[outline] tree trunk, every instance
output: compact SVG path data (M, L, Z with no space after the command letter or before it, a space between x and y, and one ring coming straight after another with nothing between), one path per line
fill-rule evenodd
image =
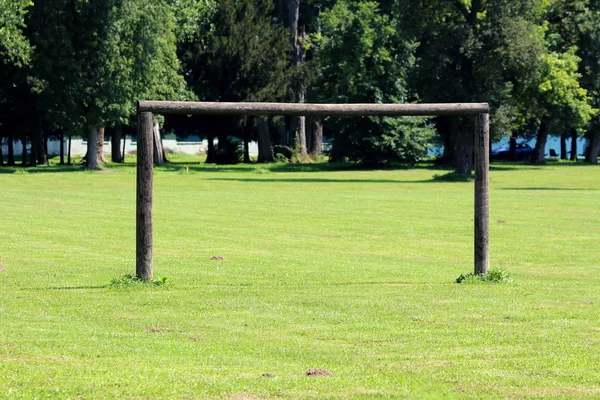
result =
M572 128L571 137L571 149L570 160L573 161L577 161L578 157L577 150L577 146L578 134L576 130Z
M283 117L279 123L271 117L270 122L270 126L271 124L270 131L275 133L273 140L273 145L288 145L287 140L286 127L286 123L287 117Z
M544 116L541 121L537 136L536 144L532 155L531 162L534 164L541 165L545 164L545 149L548 135L550 128L550 122L548 117Z
M509 160L512 161L516 161L517 159L517 146L516 137L513 133L510 138L509 143Z
M598 164L598 155L600 151L600 133L599 131L595 131L591 133L588 155L589 153L589 157L587 161L588 161L593 164Z
M126 154L126 140L127 134L124 134L123 136L123 140L121 158L121 163L124 163L125 158Z
M164 165L165 161L164 153L162 144L162 140L160 132L160 126L158 122L153 124L154 150L154 165L159 166Z
M27 151L27 139L25 134L23 134L22 139L22 165L25 166L27 165L27 160L28 156Z
M300 0L287 0L286 4L287 8L287 25L291 32L292 56L292 64L298 68L304 61L304 50L299 40L298 27L299 16ZM304 115L296 117L292 117L292 130L294 137L294 145L299 147L301 161L305 160L307 156L306 135L306 124ZM295 90L295 99L297 103L304 103L305 99L305 90L300 84ZM303 38L306 34L302 32Z
M47 163L47 154L45 150L44 143L44 139L42 121L41 115L37 111L34 120L34 124L32 132L31 151L30 160L31 158L31 165L42 165Z
M42 122L37 112L33 121L33 125L31 143L30 161L30 165L35 166L43 163L39 161L42 151L43 147L43 143Z
M214 136L210 135L212 136L208 136L207 143L208 141L207 156L205 163L211 163L211 164L216 162L216 150L214 144Z
M293 121L294 129L294 145L297 146L300 153L300 161L305 162L307 157L306 130L306 119L303 115L298 117L294 117ZM298 103L304 103L304 92L299 92L296 97Z
M88 133L87 148L86 165L89 170L99 170L100 168L98 157L98 142L98 129L95 127L89 127Z
M9 166L13 166L15 165L14 154L14 138L12 133L9 133L8 136L8 144L7 142L8 148L8 154L7 165Z
M250 163L249 146L249 139L251 135L254 125L253 120L254 122L254 117L252 116L248 116L246 120L246 123L244 133L244 148L243 163Z
M48 139L49 141L48 135L43 135L43 154L42 158L43 164L49 165L48 146Z
M105 128L103 127L97 129L97 158L98 164L102 163L106 163L107 161L104 154L104 148Z
M567 149L566 138L566 134L562 134L560 137L560 159L562 160L566 160L567 158Z
M111 143L111 162L118 163L122 162L121 151L122 124L117 124L112 134Z
M465 125L464 129L460 129L457 139L455 171L460 174L470 175L473 167L473 155L474 137L472 131L472 127L468 127Z
M309 152L313 158L317 159L317 157L322 155L323 141L323 127L322 123L312 118L310 121L311 126L310 133L310 138L309 142L310 144L309 148Z
M61 131L60 136L60 142L59 159L60 157L59 165L64 165L64 132Z
M337 134L333 137L331 149L329 153L329 162L332 163L336 163L343 162L345 161L345 157L342 150L341 152L339 149L340 145L338 145Z
M268 122L266 118L260 117L256 119L257 123L258 133L258 162L265 163L274 161L273 148L272 150L271 143Z
M72 137L70 134L68 137L68 141L67 158L67 165L71 165L71 151L72 141Z
M452 117L442 116L436 117L436 129L443 142L443 152L442 156L438 158L437 163L443 165L454 165L456 161L456 119L452 119Z

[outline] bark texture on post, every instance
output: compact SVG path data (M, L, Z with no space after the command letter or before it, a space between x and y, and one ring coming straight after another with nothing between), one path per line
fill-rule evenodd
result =
M153 131L153 114L149 112L142 112L139 117L138 127L137 150L137 191L136 214L136 276L144 281L149 280L153 274L152 205L153 171L153 152L154 148Z
M138 102L139 112L150 112L164 114L226 115L237 115L272 116L287 115L320 117L337 116L470 116L480 113L489 113L489 105L485 103L394 104L330 104L296 103L228 102L194 102L154 101L142 100Z
M482 113L475 116L475 213L474 220L475 224L474 228L475 236L475 263L474 270L475 274L484 274L488 272L490 263L489 256L489 113Z

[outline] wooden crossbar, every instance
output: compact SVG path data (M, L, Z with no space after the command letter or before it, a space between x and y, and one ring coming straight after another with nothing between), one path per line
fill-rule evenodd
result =
M251 102L240 103L222 102L185 102L163 101L138 101L138 112L149 112L161 114L227 115L252 115L269 116L280 115L321 117L332 116L466 116L489 112L489 105L485 103L415 104L320 104L298 103L273 103Z

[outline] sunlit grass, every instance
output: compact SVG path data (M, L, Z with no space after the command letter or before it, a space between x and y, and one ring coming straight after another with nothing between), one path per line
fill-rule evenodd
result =
M377 171L347 170L335 165L254 165L226 167L200 165L195 158L175 155L173 164L155 170L154 213L155 273L171 282L165 287L114 289L109 282L135 272L135 166L130 162L90 174L77 167L39 167L35 169L0 169L0 188L0 398L365 398L600 397L600 296L598 288L600 241L600 171L599 167L556 164L542 168L503 164L491 170L491 265L510 273L514 283L469 285L455 283L457 276L473 270L473 182L443 182L432 178L447 172L425 168ZM306 376L309 369L328 370L333 376Z

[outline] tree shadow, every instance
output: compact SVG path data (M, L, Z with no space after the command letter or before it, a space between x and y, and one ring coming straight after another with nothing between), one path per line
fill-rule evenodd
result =
M47 287L27 288L23 288L20 290L35 291L59 290L75 290L98 289L103 289L108 288L108 285L84 285L82 286L57 286Z
M53 173L62 173L83 172L87 172L86 168L82 165L49 165L51 166L44 165L39 166L6 166L0 167L0 174L21 174L25 175L30 174Z
M568 188L546 187L518 187L516 188L501 188L498 190L513 191L600 191L600 189L590 188Z
M393 183L401 184L420 183L436 183L435 179L427 180L401 180L379 179L341 179L319 178L295 178L290 178L208 178L209 181L226 181L249 182L254 182L271 183L276 182L299 183Z
M50 164L52 165L26 166L0 166L0 174L20 174L24 175L31 174L69 173L83 173L98 172L122 169L133 168L136 166L136 162L127 162L125 163L111 163L103 166L102 170L96 171L91 171L86 168L85 164L81 163L66 165Z

